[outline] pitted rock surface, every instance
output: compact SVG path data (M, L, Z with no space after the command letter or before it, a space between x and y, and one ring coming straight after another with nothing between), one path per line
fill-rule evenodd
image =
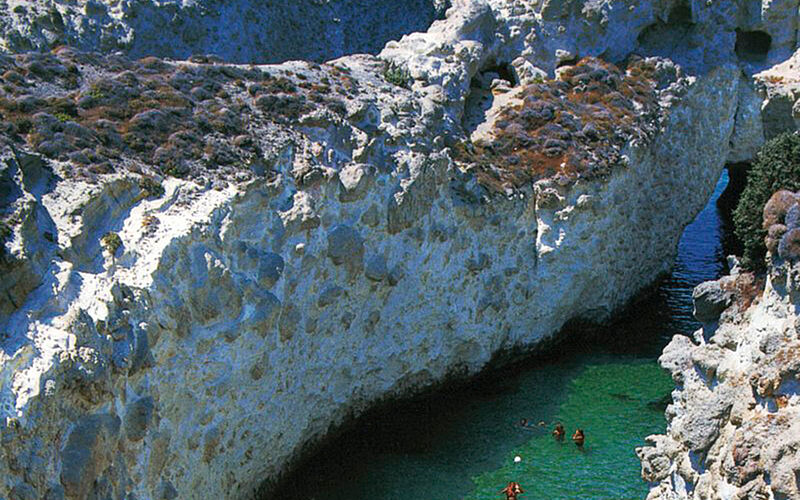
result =
M225 498L250 498L262 482L276 479L313 444L378 401L407 396L450 377L476 374L501 352L534 347L575 317L602 321L670 267L680 234L709 197L728 156L744 159L784 115L754 112L771 99L749 76L784 61L798 14L797 2L686 2L458 0L429 29L386 44L379 55L352 55L325 63L295 61L274 65L231 64L251 58L235 44L209 48L203 28L219 29L217 2L9 2L0 12L0 38L7 54L0 56L0 207L2 244L0 298L0 497L29 498ZM725 435L724 423L745 411L723 395L703 393L696 401L714 414L687 437L699 453ZM728 368L714 351L706 356L674 355L675 367L697 362L706 376L721 378ZM785 369L774 366L752 382L765 399L782 394ZM737 31L768 33L773 43L760 55L758 44L737 46ZM762 455L788 478L783 453ZM771 335L763 349L780 353L782 344ZM183 26L179 41L166 36L173 22ZM331 42L332 51L305 56L324 60L344 45ZM221 55L174 61L198 50ZM532 158L525 149L535 142L546 158ZM692 471L692 460L679 458L678 471ZM342 2L314 2L313 9L332 8ZM732 333L719 344L726 349L737 342ZM675 446L655 455L672 459ZM758 492L767 483L751 481L749 488ZM788 437L794 428L774 423Z

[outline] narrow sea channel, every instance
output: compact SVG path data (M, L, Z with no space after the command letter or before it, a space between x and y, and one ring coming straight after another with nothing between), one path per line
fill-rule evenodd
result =
M610 325L575 334L546 353L475 381L465 388L439 393L370 415L295 471L274 498L312 498L318 500L486 500L504 498L498 491L510 481L518 481L526 491L521 500L596 499L644 499L648 492L633 448L643 445L646 435L665 431L664 407L674 384L655 360L674 334L690 334L699 327L692 317L691 291L700 282L715 278L725 271L722 241L727 230L716 201L728 183L727 173L723 173L710 202L683 234L672 273L661 282L653 295L635 305ZM577 426L584 429L587 440L581 451L568 438ZM549 433L556 422L563 422L569 436L562 442L555 441ZM532 422L526 429L518 425L522 417Z

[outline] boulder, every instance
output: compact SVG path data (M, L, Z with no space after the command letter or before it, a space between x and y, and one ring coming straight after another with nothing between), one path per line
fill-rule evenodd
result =
M125 433L127 438L132 441L138 441L144 438L153 415L154 407L154 403L153 398L148 396L140 398L127 404L125 408L124 427Z
M703 323L711 323L717 321L724 310L732 303L733 297L732 292L722 288L720 281L707 281L699 285L693 290L692 297L694 305L694 315L697 320Z
M327 252L328 256L335 265L344 265L352 269L361 267L364 250L364 241L358 231L347 225L338 225L327 235L328 247Z
M86 416L75 424L67 437L67 441L61 456L61 479L66 495L72 499L86 499L97 477L111 464L111 458L115 450L120 428L120 420L117 416L105 413Z

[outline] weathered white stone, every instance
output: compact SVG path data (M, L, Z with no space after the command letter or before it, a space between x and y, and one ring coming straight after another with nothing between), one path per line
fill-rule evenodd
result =
M32 473L13 469L8 453L0 461L0 494L79 498L108 491L145 498L246 498L262 480L278 477L306 446L376 401L409 395L449 376L456 365L474 375L502 350L534 346L576 316L603 320L670 266L681 231L706 202L724 165L732 137L749 149L760 141L752 94L743 103L742 70L733 51L740 3L693 1L690 28L669 20L677 2L454 0L446 18L385 47L380 57L353 56L333 61L337 74L349 72L355 86L335 117L320 106L282 128L270 123L253 123L261 156L249 165L250 180L232 183L216 178L164 180L164 195L144 197L135 174L110 174L93 183L68 177L70 162L42 162L37 155L20 156L4 143L0 192L11 195L24 220L5 244L14 268L4 275L0 314L7 334L0 350L0 402L4 451L42 457ZM652 117L653 137L627 141L607 176L588 179L557 176L502 193L493 193L453 162L452 146L468 139L464 120L473 82L488 84L492 110L518 91L497 86L498 66L510 63L517 79L529 84L554 74L559 55L600 56L619 62L634 52L661 56L655 85L660 105ZM211 47L202 29L216 24L191 18L206 2L130 3L13 2L2 36L7 49L48 46L58 35L87 48L123 48L134 54L184 55L199 49L242 61L251 55L232 47ZM695 449L706 449L722 434L727 398L701 400L716 413L712 423L674 403L675 420L697 421L703 427L686 437ZM660 478L666 456L675 471L663 494L695 482L688 457L673 450L653 452L651 476ZM706 383L682 371L696 360L707 372L734 378L736 368L678 352L688 340L675 342L674 369L692 384ZM99 237L113 229L123 242L116 259L100 254ZM310 64L295 62L259 68L272 74L309 73ZM408 89L386 81L386 62L408 71ZM137 126L163 127L163 114L148 113L133 120ZM183 25L180 41L163 36L173 19ZM255 107L268 100L241 92L236 97ZM208 100L210 90L189 86L187 95ZM52 6L59 12L35 23L24 24ZM233 2L224 12L237 12L246 2ZM601 141L597 129L583 127L581 131ZM124 9L140 9L140 25Z
M753 277L743 273L721 279L717 285L735 291L724 302L731 302L717 329L707 343L694 344L681 335L675 337L659 360L670 371L679 387L673 393L673 403L667 413L669 423L666 435L647 438L654 445L637 449L642 465L642 477L656 484L649 494L648 499L753 498L800 498L797 476L800 453L797 441L800 434L800 401L796 377L800 367L796 354L800 348L800 338L797 334L797 282L790 279L783 283L774 283L772 277L780 274L771 269L765 289L750 307L745 307L751 298L741 295L742 285ZM786 262L773 254L770 261L773 267L798 267L796 255ZM707 295L712 283L703 283L696 291L697 295ZM682 480L676 481L675 471Z

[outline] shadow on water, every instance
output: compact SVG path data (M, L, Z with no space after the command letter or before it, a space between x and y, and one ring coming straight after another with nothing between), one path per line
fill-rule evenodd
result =
M510 480L522 481L528 493L522 498L644 498L648 488L639 478L639 464L633 452L647 434L665 431L663 412L669 400L672 382L654 361L674 334L689 334L701 326L692 317L691 290L700 282L720 276L726 269L722 243L727 226L716 202L727 185L727 174L723 174L709 204L685 230L671 274L660 282L653 293L634 303L607 325L573 327L547 349L504 368L490 370L463 384L439 389L420 397L372 410L298 466L268 498L293 498L300 492L302 497L320 500L438 500L499 498L498 490ZM579 454L571 442L557 443L548 434L556 421L563 421L569 433L579 426L587 430L587 448ZM530 427L520 427L520 418L530 419ZM515 453L523 457L518 464L513 461Z

